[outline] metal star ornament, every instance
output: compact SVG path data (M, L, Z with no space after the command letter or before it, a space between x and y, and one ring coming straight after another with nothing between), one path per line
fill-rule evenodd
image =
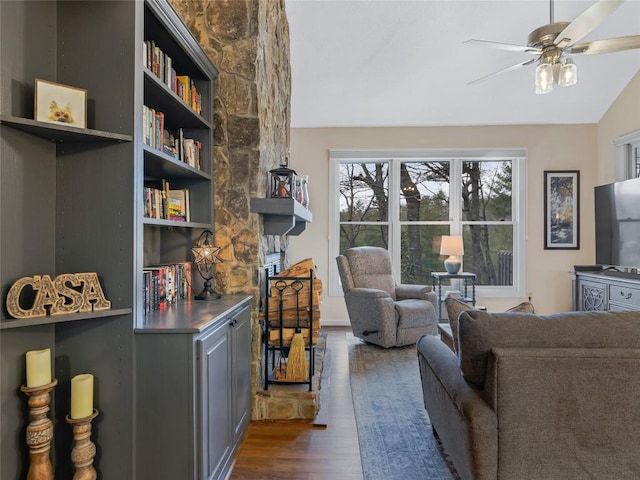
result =
M194 260L199 269L207 272L213 269L213 266L218 263L222 263L222 260L219 255L221 248L212 246L197 246L192 248L192 252L194 256Z
M205 281L203 291L194 297L198 300L215 300L220 298L220 294L214 291L211 285L211 281L214 276L214 265L223 262L219 255L221 248L214 245L214 238L213 233L209 230L205 230L200 236L194 247L192 247L192 251L194 258L194 262L200 274Z

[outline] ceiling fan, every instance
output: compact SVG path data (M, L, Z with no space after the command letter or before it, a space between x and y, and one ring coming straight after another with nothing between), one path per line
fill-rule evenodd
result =
M537 28L529 34L526 46L472 39L463 42L469 44L525 53L537 56L535 58L519 63L472 81L469 85L476 84L498 75L538 62L535 78L536 93L547 93L552 90L554 82L561 86L571 86L577 82L577 67L569 56L609 53L632 49L640 48L640 35L625 36L582 43L577 43L597 27L622 4L624 0L599 0L581 14L572 22L554 22L554 0L550 0L550 23Z

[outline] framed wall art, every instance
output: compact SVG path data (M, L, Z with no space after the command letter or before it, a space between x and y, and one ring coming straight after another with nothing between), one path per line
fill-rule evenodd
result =
M36 78L35 81L35 120L50 123L59 124L81 128L86 128L86 102L87 91L83 89L60 84Z
M544 171L544 192L545 196L544 211L544 249L579 249L579 170L571 171Z

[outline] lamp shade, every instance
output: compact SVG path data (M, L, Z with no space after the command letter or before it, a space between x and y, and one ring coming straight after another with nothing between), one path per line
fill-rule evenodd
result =
M463 241L462 236L442 236L440 251L440 255L454 255L456 256L465 254L464 253Z

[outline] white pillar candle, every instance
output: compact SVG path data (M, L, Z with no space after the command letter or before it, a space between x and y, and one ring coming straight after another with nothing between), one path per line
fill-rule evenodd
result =
M36 387L48 384L52 382L51 367L51 358L50 349L48 349L29 351L26 354L26 381L27 387Z
M71 383L71 419L78 419L90 416L93 412L93 375L89 374L81 374L72 378Z

